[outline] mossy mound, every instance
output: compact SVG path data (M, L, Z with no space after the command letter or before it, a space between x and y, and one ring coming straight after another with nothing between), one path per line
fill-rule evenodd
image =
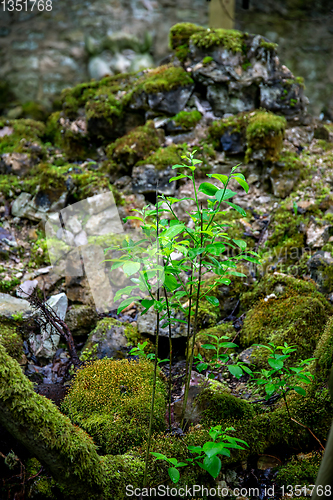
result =
M328 321L326 325L325 329L317 345L314 355L316 359L313 366L313 373L315 373L317 378L322 379L325 383L328 379L332 367L333 359L333 318L331 317Z
M264 149L265 151L265 160L277 161L282 148L285 129L287 123L285 118L265 111L258 111L252 115L252 112L249 116L249 123L246 129L246 138L247 144L246 157L250 158L256 151Z
M159 148L164 138L163 131L155 129L154 122L149 120L144 126L140 126L132 130L124 136L118 139L107 147L107 156L117 162L121 162L127 168L131 167L140 160L141 160Z
M305 358L312 357L326 323L332 311L332 307L324 297L316 289L314 284L283 275L278 272L265 277L253 291L243 295L243 300L248 303L254 301L254 304L246 316L240 338L242 345L247 347L254 343L264 343L271 342L278 346L286 342L290 345L297 345L297 358ZM254 354L257 361L266 359L267 355L260 350Z
M145 360L139 362L123 360L115 361L105 358L91 363L77 372L71 388L63 403L62 408L70 417L72 421L87 431L96 441L103 452L114 454L124 453L133 446L140 445L148 430L154 367L152 363ZM153 426L154 431L162 431L165 426L164 419L166 406L165 397L165 388L162 379L158 377L157 382Z
M149 164L153 164L157 170L163 170L181 162L181 155L184 151L183 147L179 145L172 144L164 148L160 146L154 153L145 158L145 159L138 162L138 165Z
M16 326L2 320L0 324L0 343L5 349L8 354L15 359L20 362L22 358L23 354L23 341L21 336L17 330Z
M38 121L27 119L14 120L0 119L0 129L3 129L4 134L0 138L0 154L16 152L17 153L25 152L25 146L27 142L32 142L41 146L42 144L41 138L42 139L45 132L45 127L44 123Z
M198 111L196 110L192 110L194 111L182 111L180 112L172 118L176 126L179 126L186 130L194 128L201 119L202 118L202 114Z
M256 152L264 150L264 159L268 161L277 161L282 148L286 122L285 118L263 110L247 112L216 121L209 127L209 133L208 138L216 149L220 147L220 141L224 134L232 135L237 134L240 144L244 143L246 162L252 157L256 157Z
M322 453L318 452L314 452L307 455L294 456L288 463L279 468L277 475L277 483L282 486L290 485L294 487L297 485L307 486L315 484L319 468L322 458Z

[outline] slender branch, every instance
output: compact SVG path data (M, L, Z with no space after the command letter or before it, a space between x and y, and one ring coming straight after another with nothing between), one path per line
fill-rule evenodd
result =
M169 392L168 396L169 402L168 416L169 424L169 429L171 429L171 378L172 356L172 336L170 318L171 320L170 312L169 303L167 295L167 292L165 287L163 287L166 301L167 313L168 318L169 338Z

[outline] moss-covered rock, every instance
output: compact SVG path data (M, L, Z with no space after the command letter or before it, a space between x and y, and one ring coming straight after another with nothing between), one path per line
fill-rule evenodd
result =
M329 317L332 312L332 307L328 302L316 289L314 284L283 275L279 273L265 276L253 291L243 295L242 299L244 303L255 302L248 312L244 321L240 339L243 346L247 347L254 343L264 343L271 342L277 345L281 345L285 342L297 346L297 358L311 358ZM266 359L267 355L260 350L255 355L257 361Z
M277 483L281 486L291 485L292 486L300 485L302 487L316 484L316 479L322 458L322 453L318 452L313 452L306 455L302 454L292 457L290 461L281 467L279 469L277 475Z
M124 453L133 446L139 445L145 437L148 430L154 367L152 363L145 360L139 362L126 360L116 361L105 358L89 364L77 372L71 388L63 403L62 408L70 417L73 422L78 424L92 435L102 450L112 454ZM162 431L165 425L164 420L166 404L164 384L159 376L157 382L153 427L155 431Z
M138 165L150 164L154 165L157 170L164 170L174 165L179 163L181 160L180 156L184 151L183 147L179 145L172 144L164 148L160 146L154 153L148 156L143 160L138 162Z
M37 121L28 119L10 120L2 119L0 122L0 129L2 129L2 133L0 139L0 154L16 152L16 153L25 152L26 143L32 142L40 146L42 145L41 139L45 132L45 127L44 123Z
M0 343L6 350L8 354L19 362L21 362L24 353L23 350L23 341L21 336L17 328L13 322L7 322L1 319L0 326Z
M258 111L252 115L252 112L249 116L249 122L246 131L246 139L247 143L246 158L257 158L260 154L260 159L263 159L273 161L277 161L282 147L286 123L286 118L264 111ZM263 149L265 151L261 153Z
M202 115L198 110L194 110L192 111L182 111L180 112L172 118L172 122L173 121L175 126L185 130L189 130L195 127L202 117Z
M333 318L331 317L328 321L324 330L317 344L313 357L317 358L316 359L313 365L313 371L318 379L323 380L325 383L328 379L332 367L333 359Z
M118 139L107 147L107 155L117 163L122 163L127 170L140 160L142 160L150 154L157 150L160 146L164 139L164 135L162 130L156 130L153 121L149 121L143 126L137 127L129 132L129 133Z

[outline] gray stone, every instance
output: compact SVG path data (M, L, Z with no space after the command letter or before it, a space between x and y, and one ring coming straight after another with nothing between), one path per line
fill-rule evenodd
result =
M167 195L174 195L176 188L176 182L169 183L169 179L173 176L174 172L170 167L163 170L158 170L153 164L145 164L147 165L134 166L132 173L132 188L135 193L145 194L154 193L156 192L157 184L158 182L158 192Z
M52 192L40 191L33 197L31 194L22 192L14 201L11 210L13 216L15 217L26 218L35 221L46 220L49 212L55 212L65 207L67 196L67 192L59 193L59 196L53 202L53 198L56 193Z
M86 232L82 230L77 234L76 234L74 238L74 242L75 246L80 246L88 244L88 241Z
M71 332L74 336L80 336L87 335L95 327L98 320L98 316L95 310L92 306L88 305L73 305L68 308L66 314L65 321Z
M318 225L313 219L309 225L306 231L307 241L308 246L312 248L321 248L329 239L333 234L333 226L328 225L322 226Z
M38 285L38 281L36 279L34 280L27 280L20 284L20 286L16 293L17 296L24 299L28 297Z
M93 356L99 359L108 358L124 358L128 352L127 346L128 342L125 334L126 324L120 322L109 318L105 318L97 323L96 328L91 332L85 345L82 351L84 353L88 353L89 351L95 355Z
M91 58L88 64L88 69L89 75L91 79L99 80L107 75L112 75L114 74L110 66L107 61L105 61L102 57L97 56L95 57Z
M18 176L22 176L26 174L31 168L33 164L30 158L27 154L23 153L6 153L2 155L0 163L0 173L5 174L13 174Z
M184 109L184 108L194 89L194 85L189 85L187 86L181 86L173 90L166 92L159 92L152 94L148 94L148 104L151 109L155 111L165 112L170 115L175 115Z
M132 59L131 64L129 70L132 72L137 72L142 70L145 69L154 67L154 61L151 55L149 54L138 54Z
M32 315L33 311L28 301L20 298L16 298L8 294L0 293L0 317L8 319L15 320L16 317L24 319L28 319Z
M137 327L140 334L156 336L157 316L155 312L151 308L143 315L139 315L137 322ZM176 323L171 326L171 330L172 338L176 338L187 337L187 325L183 323ZM162 327L166 320L165 319L160 321L159 336L164 337L169 337L169 327L167 326L163 328ZM185 319L178 313L174 316L179 319Z
M333 259L330 252L318 251L307 261L307 268L311 278L316 282L318 286L320 291L327 294L333 292Z
M32 333L29 338L29 342L32 350L36 357L50 360L56 352L60 341L60 334L52 325L48 324L42 329L40 334ZM57 315L61 320L65 319L68 303L67 297L65 293L60 293L49 298L46 303ZM38 317L38 310L36 314Z
M75 217L70 217L66 222L66 229L70 231L75 235L78 233L82 230L82 226L80 221Z

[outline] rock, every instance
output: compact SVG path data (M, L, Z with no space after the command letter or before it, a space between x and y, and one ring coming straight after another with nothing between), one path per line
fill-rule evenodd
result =
M333 226L329 225L323 226L318 225L313 219L306 231L307 241L307 245L312 248L321 248L329 239L333 234Z
M239 133L230 131L227 131L221 136L220 141L222 148L222 150L230 154L237 154L245 152L246 148L246 145L243 139L243 135Z
M112 58L110 61L110 66L113 73L117 74L122 73L126 73L129 71L131 64L131 60L123 54L121 53L116 53Z
M267 169L267 172L270 178L273 190L274 196L281 198L286 198L291 192L298 181L300 176L300 170L294 170L290 171L282 170L277 166L272 167Z
M0 293L0 317L13 320L20 319L28 319L34 313L28 301L20 298L16 298L8 294Z
M158 182L158 192L167 195L174 195L176 188L176 182L169 183L169 179L173 176L174 172L170 167L163 170L159 170L152 164L134 166L132 173L132 188L135 193L145 194L156 193L157 184Z
M12 247L17 247L18 245L16 241L15 237L13 234L3 227L0 227L0 244L6 244Z
M226 85L209 85L207 88L207 99L211 105L216 116L222 116L227 113L237 114L237 113L249 111L255 109L255 88L252 88L242 91L231 93Z
M194 85L188 85L186 86L180 86L176 89L165 92L159 92L152 94L148 94L148 104L151 109L155 111L164 112L172 116L177 114L183 110L192 93L194 89Z
M22 283L21 284L19 288L16 292L16 295L19 297L23 298L27 298L33 291L38 285L38 281L36 279L34 280L27 280Z
M156 334L157 316L155 312L150 309L143 315L139 315L137 322L137 326L139 334L147 335L147 334L155 336ZM172 338L176 338L187 337L187 325L183 323L176 323L171 326L171 330ZM169 330L168 326L163 328L161 326L165 323L165 319L160 321L159 336L164 337L169 337ZM183 317L180 318L179 312L174 316L179 319L183 319Z
M65 321L73 335L74 336L80 336L87 335L96 325L98 319L98 315L93 307L89 305L73 305L68 308L66 315Z
M33 163L28 155L24 153L6 153L2 155L0 163L0 174L13 174L19 176L23 176L28 173L31 168Z
M123 230L116 205L112 206L96 215L92 215L88 220L85 227L85 230L88 235L104 235L116 233L123 233Z
M89 60L88 66L88 70L90 78L95 80L99 80L107 75L111 75L110 76L114 74L108 62L103 59L102 57L98 56L96 56Z
M60 339L60 334L52 325L48 324L42 329L40 334L32 333L29 338L29 341L32 351L37 358L52 359L57 350ZM67 297L65 293L60 293L49 298L46 303L58 315L61 320L65 319L68 303ZM38 315L38 310L36 314Z
M66 222L66 229L70 231L75 235L78 233L82 230L82 226L80 221L75 217L70 217Z
M74 240L74 245L78 247L79 246L85 245L88 244L88 241L86 232L82 230L77 234L75 235Z
M105 318L97 323L96 328L91 332L85 345L81 353L87 352L85 353L91 352L99 359L106 358L123 358L127 355L128 351L127 347L128 341L125 334L125 331L127 324L122 323L113 319Z
M154 67L154 61L150 54L138 54L132 59L129 70L131 72L137 72L147 68L151 68Z
M319 290L323 293L329 294L329 293L333 292L333 259L331 256L330 252L318 251L307 261L307 268L311 278L316 282L319 287Z
M52 190L48 191L44 190L45 191L40 191L33 197L31 194L22 192L14 201L11 210L13 216L22 218L26 218L35 221L45 220L50 212L54 212L60 210L65 206L67 198L67 192L63 192L60 190Z

